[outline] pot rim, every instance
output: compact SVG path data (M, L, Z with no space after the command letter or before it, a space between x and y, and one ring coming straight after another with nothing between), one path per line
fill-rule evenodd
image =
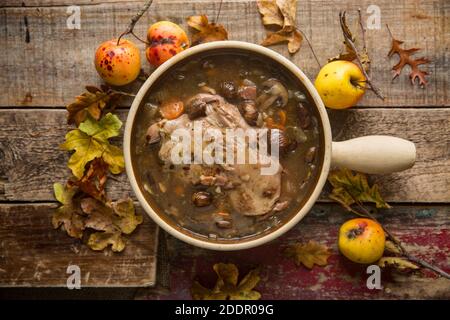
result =
M205 43L187 49L176 55L157 68L143 84L136 95L130 108L126 121L124 132L124 155L126 171L129 180L136 197L146 213L162 228L173 236L192 245L203 248L222 251L242 250L258 246L271 241L282 235L296 225L310 210L319 196L327 179L330 167L332 138L329 120L325 107L313 84L295 64L280 54L272 50L253 43L227 40ZM290 218L285 224L271 232L253 239L242 238L242 242L226 243L213 242L190 236L178 230L162 219L153 209L147 201L137 183L132 164L131 153L131 134L136 114L143 99L153 84L170 68L177 63L193 55L216 49L236 49L258 53L282 65L301 81L311 96L318 111L323 130L324 140L324 157L321 171L316 184L310 196L299 211Z

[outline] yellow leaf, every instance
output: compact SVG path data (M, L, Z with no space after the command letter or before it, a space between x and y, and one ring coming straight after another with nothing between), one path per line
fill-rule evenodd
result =
M208 19L206 15L201 15L197 16L191 16L187 18L187 24L194 29L198 31L192 35L192 44L195 45L208 42L224 40L228 40L228 34L226 30L222 25L214 23L209 23Z
M320 244L314 241L310 241L306 244L294 244L288 247L284 252L285 255L290 258L293 258L297 266L300 266L302 263L306 268L312 269L315 264L321 266L327 265L327 260L331 254L326 246Z
M393 241L387 240L385 243L385 250L391 252L391 253L400 254L401 252L401 251Z
M192 299L199 300L259 300L261 296L259 292L253 290L260 280L257 270L252 270L238 283L239 272L237 268L234 264L229 264L219 263L212 266L217 275L217 282L213 289L207 289L197 282L194 283L191 289Z
M284 31L286 30L281 30L273 33L269 33L267 37L262 41L261 45L265 46L269 46L284 42L288 42L288 51L292 54L296 52L300 49L303 38L300 32L296 29L288 32Z
M121 149L110 144L108 139L112 137L118 136L122 123L115 114L107 113L99 122L89 116L85 121L81 123L78 129L73 130L66 134L66 141L60 147L65 150L76 150L69 159L68 166L76 178L81 179L84 173L86 164L96 158L102 158L109 166L110 171L114 174L120 173L124 167L124 162Z
M378 266L383 267L388 267L388 266L396 268L400 270L413 269L419 269L419 267L418 266L403 258L399 257L382 257L378 262Z
M351 211L351 205L357 201L364 202L374 202L377 208L391 208L391 206L384 201L379 192L378 185L375 184L371 187L369 186L366 175L362 173L354 173L350 170L346 169L331 171L327 179L333 187L333 189L329 197L338 202L348 210Z

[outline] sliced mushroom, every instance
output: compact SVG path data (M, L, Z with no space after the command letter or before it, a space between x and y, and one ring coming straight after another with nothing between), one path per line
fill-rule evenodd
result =
M159 142L161 138L160 135L160 128L158 124L159 123L153 123L147 130L146 137L148 145L149 144L154 144Z
M264 110L271 106L279 107L282 108L287 104L289 96L288 92L282 83L276 79L270 78L272 79L267 80L262 84L263 88L263 92L256 100L257 105L260 110Z
M218 212L214 214L213 213L213 217L218 228L227 229L232 227L232 219L229 213L225 212Z

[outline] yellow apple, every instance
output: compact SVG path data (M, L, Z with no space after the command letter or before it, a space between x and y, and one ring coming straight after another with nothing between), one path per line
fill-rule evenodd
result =
M340 227L338 243L339 249L344 256L354 262L366 264L373 263L381 258L383 254L385 246L385 236L384 231L380 224L379 224L373 220L364 218L358 218L347 221Z
M325 105L327 107L334 109L343 109L348 108L356 104L364 94L365 90L365 81L366 79L360 68L355 64L351 62L342 60L327 63L320 71L315 81L315 86Z

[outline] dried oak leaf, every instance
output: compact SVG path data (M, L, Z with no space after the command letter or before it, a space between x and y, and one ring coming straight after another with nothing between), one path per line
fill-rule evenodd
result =
M329 197L339 203L348 210L351 211L351 205L357 201L364 202L374 202L377 208L390 208L391 206L383 200L380 194L378 185L374 184L371 188L369 185L365 174L356 172L354 174L351 170L343 168L343 169L331 171L328 177L328 180L333 187L332 191Z
M263 41L260 45L267 46L274 45L283 42L288 42L288 51L292 54L298 51L300 48L303 38L300 32L296 28L295 30L288 32L281 30L273 33L269 33L267 37Z
M87 164L87 168L83 177L79 180L69 180L68 184L73 186L77 186L81 191L89 195L98 200L104 201L106 200L105 191L105 186L107 179L107 173L109 166L102 158L96 158Z
M62 205L58 207L52 217L52 223L54 228L56 229L62 226L68 235L75 238L82 238L83 234L84 226L84 219L78 203L73 199L78 190L76 187L66 186L65 187L59 183L55 183L53 187L54 187L54 193L55 197Z
M430 60L423 57L414 59L410 56L421 49L417 48L404 49L400 47L404 42L396 39L392 37L392 46L388 54L388 57L392 57L395 53L399 56L400 60L392 69L394 72L393 80L399 76L406 65L409 65L411 69L410 75L411 83L414 85L416 79L419 79L419 85L423 87L428 83L425 76L429 73L420 69L419 70L419 66L430 62Z
M200 15L196 16L191 16L187 18L187 24L194 29L198 31L192 35L192 46L202 43L224 40L228 40L228 34L226 30L222 25L214 23L209 23L208 19L206 15Z
M378 262L378 266L383 267L391 267L395 268L399 270L412 270L419 269L419 267L418 266L403 258L399 257L382 257Z
M86 92L83 93L75 98L75 101L70 104L66 107L68 111L68 124L75 124L78 126L81 122L85 121L88 115L89 115L96 120L100 119L102 111L107 105L111 106L117 103L121 95L104 85L99 88L92 86L86 86Z
M111 145L107 139L118 136L122 123L116 115L108 113L98 121L89 116L85 121L80 124L78 129L73 130L66 134L66 140L60 147L65 150L75 150L68 162L68 166L76 178L81 179L84 174L86 164L96 158L101 158L109 165L109 169L113 174L117 174L123 171L124 165L124 161L122 151L119 147Z
M83 211L87 216L85 222L85 227L98 231L90 234L87 244L93 250L104 250L108 245L112 245L112 250L117 252L124 250L125 244L121 234L129 234L133 232L139 224L143 222L142 215L136 214L132 199L124 199L113 202L104 203L92 198L84 198L81 202L81 207Z
M327 265L327 261L331 253L327 247L316 242L311 240L306 244L295 244L291 245L285 249L284 253L286 257L294 259L296 265L299 266L302 264L307 268L312 269L315 264L321 266Z
M191 293L194 300L259 300L262 294L252 289L259 283L260 279L257 270L252 270L238 283L239 272L237 267L233 264L218 263L213 266L213 268L217 275L217 282L213 289L207 289L197 282L194 283L191 289Z

